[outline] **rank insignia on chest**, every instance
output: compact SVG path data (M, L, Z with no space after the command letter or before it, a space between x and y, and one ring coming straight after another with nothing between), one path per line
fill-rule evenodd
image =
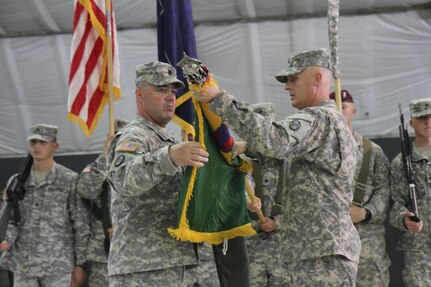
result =
M123 152L135 152L139 147L140 146L136 143L128 142L123 142L125 143L121 143L117 148L116 151Z
M294 120L289 123L289 128L294 131L298 130L301 126L301 124L298 120Z

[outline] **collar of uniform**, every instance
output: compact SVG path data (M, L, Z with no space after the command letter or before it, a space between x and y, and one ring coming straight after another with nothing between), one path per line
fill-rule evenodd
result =
M335 101L331 100L332 99L328 99L326 100L325 100L319 103L317 106L323 106L337 108Z
M157 134L164 140L166 141L170 141L175 142L175 141L172 136L168 133L167 129L159 126L148 120L140 116L139 116L137 120L142 124L144 125L155 132Z
M43 184L52 184L55 182L56 174L56 163L54 162L50 170L47 175L45 181L44 180ZM27 187L35 186L34 179L33 181L34 175L33 168L32 168L28 179L26 182L26 187L29 186Z
M415 140L412 145L412 154L411 158L412 162L419 162L423 160L429 161L428 157L418 150Z

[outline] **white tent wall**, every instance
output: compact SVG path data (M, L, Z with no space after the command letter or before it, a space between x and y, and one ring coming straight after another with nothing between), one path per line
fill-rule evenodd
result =
M373 137L389 137L398 135L398 103L402 104L405 117L409 118L408 103L414 98L429 97L431 88L431 23L428 10L422 11L427 17L413 10L405 12L340 17L339 38L341 85L353 94L358 108L358 114L354 124L359 133ZM71 34L59 34L44 36L0 38L0 157L13 157L25 155L26 149L27 128L36 123L56 124L59 128L59 154L99 153L108 130L107 107L92 137L87 138L79 128L67 120L67 100ZM222 25L200 24L195 27L198 56L213 72L221 87L240 99L251 103L265 101L275 102L278 120L295 111L290 105L290 99L280 83L276 82L273 75L285 67L289 53L329 46L326 16L291 20L279 20L256 22L239 22ZM134 93L134 69L138 64L157 59L157 36L156 27L141 29L129 29L118 32L123 98L115 103L115 118L133 119L136 113ZM172 124L167 128L178 134L178 128Z

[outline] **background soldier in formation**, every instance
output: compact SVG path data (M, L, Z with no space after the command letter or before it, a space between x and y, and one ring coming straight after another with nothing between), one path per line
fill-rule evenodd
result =
M88 282L90 287L101 287L108 286L108 271L107 266L110 243L112 235L112 231L109 208L111 195L109 184L107 181L107 156L113 136L108 135L105 141L102 153L99 155L95 161L85 167L81 173L77 181L77 192L84 198L88 199L91 212L91 236L88 245L87 254L88 272ZM117 119L115 122L115 133L129 122Z
M411 118L410 123L414 130L415 136L415 141L412 146L411 157L412 166L414 171L413 176L416 186L417 207L421 221L419 222L412 221L410 217L415 215L407 209L408 201L408 186L403 158L400 153L392 162L391 165L392 174L391 181L391 196L394 202L390 215L390 223L403 232L402 236L398 244L398 250L403 252L405 264L402 273L404 284L408 286L422 287L431 286L431 230L430 226L431 220L431 206L430 208L431 196L430 182L431 174L430 168L431 150L431 98L423 98L425 99L414 100L410 102L410 106Z
M389 271L390 259L386 252L385 233L384 221L390 206L390 192L389 181L390 177L389 162L382 149L376 144L367 138L363 137L353 130L352 122L356 113L356 109L352 95L346 90L341 90L342 110L348 126L356 141L359 150L355 181L353 202L350 206L350 214L353 222L360 236L362 246L359 263L356 284L357 287L379 286L383 287L389 285ZM335 93L330 93L330 98L335 100Z
M350 217L349 205L352 200L352 186L357 159L357 147L341 113L337 109L333 101L329 101L329 92L332 76L330 54L324 49L297 53L290 57L287 68L276 75L276 79L285 84L285 89L289 92L293 107L301 111L281 121L274 123L252 112L247 103L240 102L226 92L219 92L218 86L193 95L201 102L210 102L211 109L217 114L242 138L247 142L247 149L254 150L268 157L291 160L288 174L285 181L286 187L285 209L283 215L282 259L285 264L285 271L289 277L288 286L355 286L360 249L360 239Z
M282 262L280 257L281 251L281 235L280 226L282 207L282 200L284 168L284 161L257 156L257 158L251 159L253 170L252 178L254 182L254 188L255 194L261 201L262 207L262 211L265 217L264 222L261 222L255 214L251 214L253 226L258 234L247 238L247 246L250 264L250 276L251 286L261 287L262 286L282 286L286 285L286 277L285 272L282 267ZM256 113L261 115L275 122L275 115L274 104L269 102L251 105L251 109Z
M90 233L89 215L83 201L76 193L76 184L77 174L54 161L54 153L58 148L57 137L57 127L44 124L39 124L30 128L30 135L27 140L30 152L33 158L33 165L30 175L24 184L26 192L24 198L20 203L21 220L17 226L9 224L7 232L7 239L0 244L0 250L9 252L10 248L14 277L14 286L79 286L85 282L85 268L87 244Z
M116 134L116 143L108 177L112 187L111 213L113 228L113 235L108 265L110 286L183 286L185 266L198 264L197 256L192 244L177 241L170 237L166 229L176 225L180 183L184 166L202 166L208 159L208 153L202 149L200 143L191 141L178 144L165 128L174 115L176 99L176 90L185 86L177 77L175 69L166 63L150 62L136 68L136 98L138 117Z

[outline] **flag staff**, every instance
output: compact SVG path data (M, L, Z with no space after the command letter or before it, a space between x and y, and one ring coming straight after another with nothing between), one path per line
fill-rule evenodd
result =
M332 68L334 79L335 92L335 96L336 104L339 110L342 111L341 94L341 86L339 74L340 74L339 69L338 46L337 44L338 40L338 33L339 11L339 0L328 0L328 30L329 40L331 55Z
M109 135L115 135L114 126L114 113L113 84L113 80L112 47L112 43L111 8L111 0L105 0L106 20L106 45L107 65L108 93L109 115Z
M255 203L256 201L256 199L253 188L250 183L248 179L246 177L246 191L252 203ZM261 209L259 209L256 213L261 223L263 223L266 221L263 213Z

